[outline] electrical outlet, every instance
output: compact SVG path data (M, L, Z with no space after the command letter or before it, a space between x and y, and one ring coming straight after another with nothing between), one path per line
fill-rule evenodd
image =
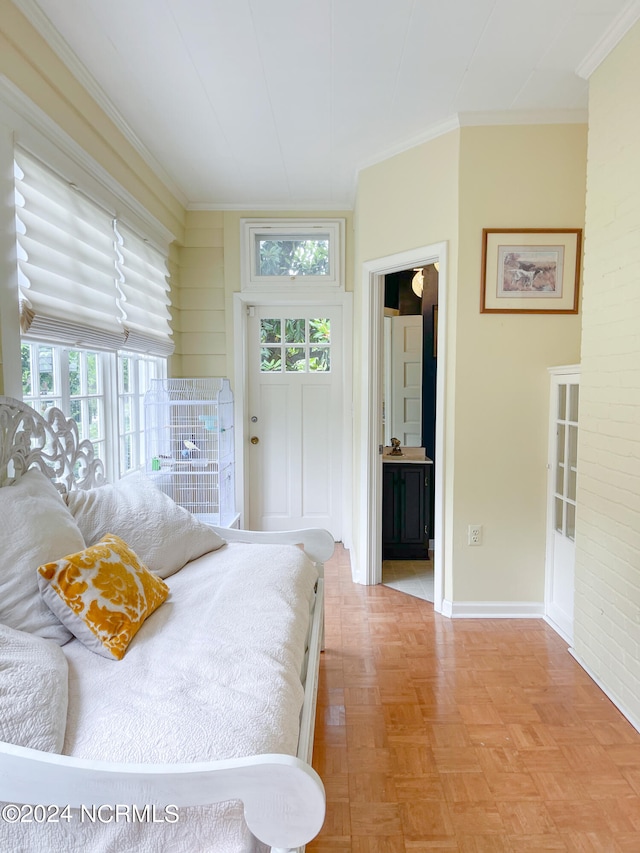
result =
M472 546L477 546L482 544L482 525L468 525L468 544Z

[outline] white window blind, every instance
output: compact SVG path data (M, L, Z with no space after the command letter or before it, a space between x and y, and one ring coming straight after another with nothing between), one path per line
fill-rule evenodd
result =
M166 260L162 253L128 228L114 219L114 215L84 195L74 186L23 151L15 151L16 220L21 322L22 333L30 338L77 346L114 350L119 349L165 356L172 352Z
M64 343L113 349L125 343L116 277L113 229L113 216L85 197L74 187L23 152L16 152L16 204L19 282L22 331L32 337Z
M165 257L147 241L141 238L119 220L116 224L116 232L118 253L119 285L123 298L121 304L125 316L123 321L126 335L126 348L136 352L145 352L157 355L170 355L173 351L170 325L168 272Z

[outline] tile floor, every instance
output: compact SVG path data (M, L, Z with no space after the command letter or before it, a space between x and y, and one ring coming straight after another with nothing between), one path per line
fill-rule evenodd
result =
M387 586L430 602L434 602L434 577L433 560L384 560L382 567L382 583Z

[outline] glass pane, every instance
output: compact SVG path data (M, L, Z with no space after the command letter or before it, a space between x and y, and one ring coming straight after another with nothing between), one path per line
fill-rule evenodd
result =
M309 319L309 339L311 343L330 343L330 319Z
M96 399L89 399L88 402L89 424L89 433L88 437L93 441L101 437L101 430L99 406L99 401Z
M567 474L567 497L575 501L576 499L576 484L577 480L575 468L570 468Z
M556 481L555 490L557 494L564 495L564 468L562 465L558 465L556 471Z
M565 426L562 424L558 424L557 429L557 448L558 462L562 464L565 460Z
M578 421L579 397L579 385L575 384L569 386L569 420L576 422Z
M571 540L575 540L575 527L576 511L575 506L571 504L566 504L567 513L566 534Z
M555 518L554 525L557 532L563 533L563 510L564 502L559 498L555 498L555 510L554 514Z
M285 343L305 343L305 320L301 318L299 319L289 319L285 320Z
M329 274L329 235L319 235L311 239L297 238L293 236L274 239L257 236L257 273L261 276L325 276Z
M79 396L82 392L81 358L80 352L71 350L68 355L69 383L69 391L71 396Z
M322 348L311 348L309 356L309 370L317 372L330 372L330 350L327 346Z
M92 394L97 394L99 390L98 375L98 357L96 353L87 353L87 393Z
M304 347L287 347L286 352L286 372L305 372L306 368L306 355Z
M568 426L569 432L568 464L572 467L577 467L577 446L578 428L575 426Z
M78 425L81 438L85 438L86 436L83 430L82 425L82 400L73 400L70 404L70 417L74 419Z
M121 415L122 419L121 428L121 433L129 433L132 429L132 399L126 397L121 399Z
M39 394L53 393L55 389L53 359L53 349L50 347L40 346L38 349L38 366L40 382Z
M120 362L120 374L119 378L120 382L120 393L126 394L132 392L133 374L131 359L128 357L121 357Z
M566 419L566 385L560 385L558 388L558 404L557 417L562 420Z
M281 323L280 319L262 319L260 322L260 343L279 343L281 340Z
M21 351L22 382L23 394L25 396L30 396L32 393L32 379L31 356L31 347L27 344L21 344Z
M281 347L262 347L260 351L260 368L261 372L280 372L282 369Z

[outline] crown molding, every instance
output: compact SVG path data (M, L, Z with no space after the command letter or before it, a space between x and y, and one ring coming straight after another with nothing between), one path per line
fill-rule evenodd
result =
M52 168L68 179L69 163L80 169L82 174L87 175L103 189L98 193L86 193L98 203L111 205L116 201L125 208L139 228L143 228L148 237L163 247L175 239L175 235L155 218L138 200L121 185L44 111L30 100L12 81L0 73L0 120L4 120L12 129L15 141L39 159L44 160Z
M166 171L140 139L105 92L34 0L11 0L42 37L115 126L174 197L186 208L188 200L183 191Z
M576 74L581 77L588 80L593 73L619 43L631 28L640 18L640 0L630 0L627 6L623 9L597 43L577 67Z
M459 127L520 125L577 124L586 124L588 120L588 113L586 109L577 109L573 110L518 110L463 112L458 114Z
M453 115L443 120L436 122L425 129L421 133L387 148L370 157L363 160L358 163L356 169L357 173L365 169L378 164L392 157L410 150L420 145L446 134L459 128L459 123L457 115Z
M305 202L286 203L279 201L272 203L265 202L255 203L250 202L234 204L194 203L187 206L187 211L305 211L342 211L349 212L353 210L353 203Z

